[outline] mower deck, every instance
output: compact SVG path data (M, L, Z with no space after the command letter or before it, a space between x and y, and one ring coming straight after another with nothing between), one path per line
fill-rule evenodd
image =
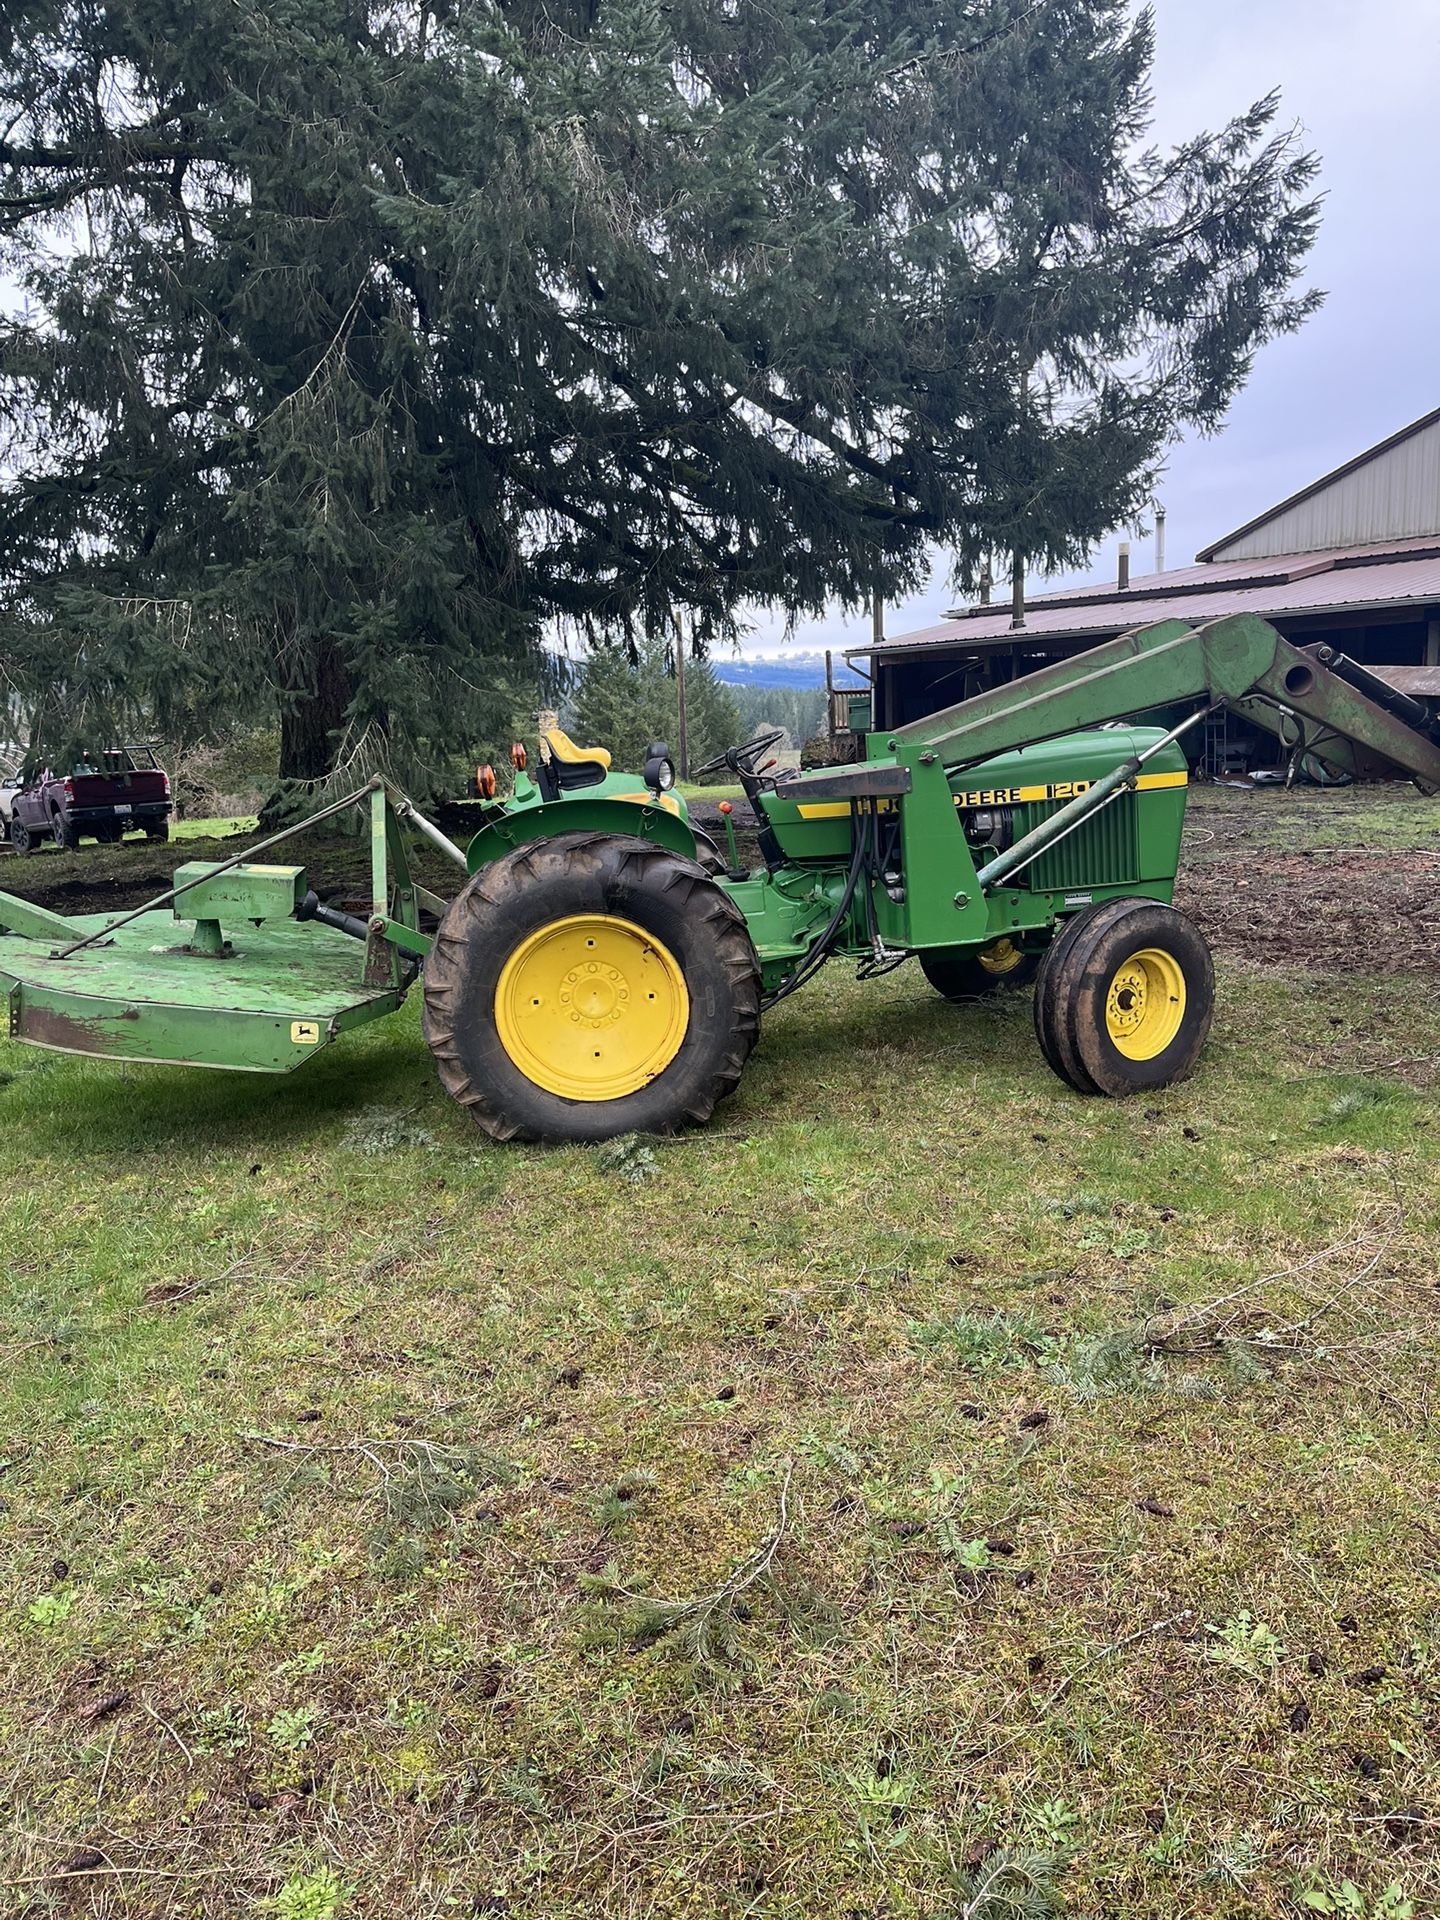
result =
M98 943L61 960L56 949L108 925L108 916L78 916L65 922L68 941L0 935L0 996L8 993L9 1037L62 1052L252 1072L287 1072L300 1065L338 1035L394 1010L405 998L401 989L361 985L365 950L354 940L318 924L276 920L230 933L230 952L213 956L185 950L192 928L166 910L145 914Z

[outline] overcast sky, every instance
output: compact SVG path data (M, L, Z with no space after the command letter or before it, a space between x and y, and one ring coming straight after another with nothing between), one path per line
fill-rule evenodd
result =
M1322 162L1323 221L1307 278L1327 292L1326 304L1301 332L1264 348L1220 435L1192 438L1175 449L1160 493L1167 510L1167 566L1188 564L1202 546L1440 403L1440 116L1440 4L1435 0L1156 0L1155 137L1162 145L1219 124L1278 84L1285 121L1297 121ZM942 558L925 593L886 614L887 633L902 633L940 619L952 603ZM833 620L806 624L789 646L854 646L868 638L868 622L838 614ZM1116 535L1077 579L1114 578ZM784 652L776 628L758 625L745 653ZM1148 540L1133 547L1132 572L1150 571L1154 549Z

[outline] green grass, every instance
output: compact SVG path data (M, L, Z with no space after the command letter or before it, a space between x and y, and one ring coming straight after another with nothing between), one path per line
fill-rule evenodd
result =
M988 1919L1029 1909L1126 1920L1293 1914L1352 1879L1373 1914L1390 1886L1431 1914L1440 1757L1433 1414L1440 1128L1422 1059L1379 1072L1375 1060L1440 1055L1434 974L1340 979L1227 962L1202 1073L1142 1105L1080 1101L1043 1068L1023 998L947 1008L911 969L864 986L839 971L774 1014L740 1089L701 1135L594 1150L493 1149L437 1091L412 1007L279 1082L94 1065L0 1045L0 1353L0 1735L6 1764L0 1914L423 1916Z
M1322 792L1312 787L1281 788L1263 787L1248 791L1198 784L1191 789L1188 813L1190 836L1187 857L1206 859L1211 844L1221 857L1244 845L1278 849L1353 849L1360 852L1390 849L1440 850L1440 806L1406 783L1383 786L1358 786ZM1205 835L1219 827L1217 842L1208 842Z
M256 832L258 825L256 815L227 818L200 818L171 821L171 840L211 839Z

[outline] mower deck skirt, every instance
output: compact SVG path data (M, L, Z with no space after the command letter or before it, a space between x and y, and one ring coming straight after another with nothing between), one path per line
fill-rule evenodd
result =
M230 934L233 951L214 957L184 950L192 928L165 910L143 915L101 943L60 960L53 942L0 934L0 999L8 999L9 1037L62 1052L251 1072L287 1072L302 1064L338 1035L396 1009L405 996L393 987L367 988L360 982L365 950L354 940L317 924L275 921ZM79 916L67 922L71 941L106 927L107 916Z

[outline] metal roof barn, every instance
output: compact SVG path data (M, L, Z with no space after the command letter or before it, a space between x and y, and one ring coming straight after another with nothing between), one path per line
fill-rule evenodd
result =
M891 729L1136 626L1172 617L1197 623L1233 613L1257 613L1298 644L1324 640L1423 697L1440 678L1440 410L1434 411L1205 549L1192 566L1091 587L1035 596L1025 606L1023 624L1017 625L1007 604L964 607L933 627L848 650L848 657L872 662L874 726ZM1206 733L1202 755L1207 770L1219 774L1272 763L1275 743L1239 721L1223 715Z

